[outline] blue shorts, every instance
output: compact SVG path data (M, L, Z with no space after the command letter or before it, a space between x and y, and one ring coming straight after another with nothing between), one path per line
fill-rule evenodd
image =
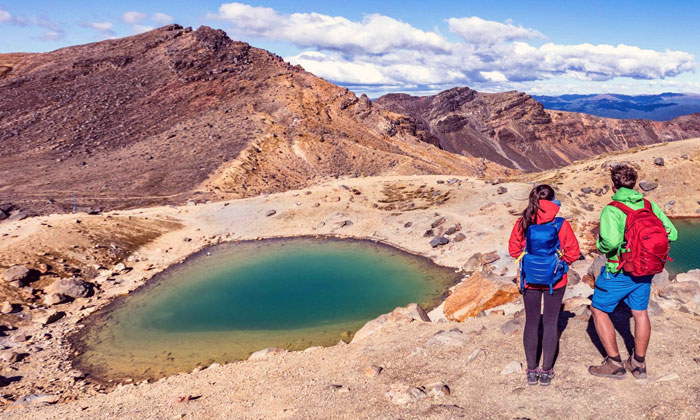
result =
M595 283L595 288L592 301L592 306L604 312L612 313L620 301L624 301L632 310L642 311L647 309L649 300L653 275L636 277L628 275L623 272L614 274L606 271L604 265Z

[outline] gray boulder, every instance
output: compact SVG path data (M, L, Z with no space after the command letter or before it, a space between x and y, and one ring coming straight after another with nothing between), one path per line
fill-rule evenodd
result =
M640 181L639 186L642 190L646 192L649 191L656 189L658 187L658 183L650 181Z
M6 270L3 275L3 279L8 282L16 282L21 284L25 283L28 279L30 272L28 268L22 265L15 265Z
M664 158L662 157L658 157L654 159L654 164L658 166L664 166L665 164Z
M436 236L430 241L430 245L433 249L439 246L445 245L449 243L449 239L443 236Z
M66 278L64 279L58 279L45 289L46 294L49 295L53 294L64 295L73 298L81 298L88 297L91 293L93 285L76 278Z

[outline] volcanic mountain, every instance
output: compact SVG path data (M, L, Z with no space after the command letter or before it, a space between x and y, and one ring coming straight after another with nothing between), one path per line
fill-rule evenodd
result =
M40 54L2 54L0 60L0 203L8 201L39 212L70 211L74 194L79 207L125 208L157 203L176 203L195 198L206 199L242 197L303 187L330 177L405 174L454 174L473 175L502 173L504 169L477 159L452 155L422 141L401 127L416 131L404 117L376 109L366 95L359 98L351 92L319 78L266 51L229 39L223 31L203 26L196 30L172 25L134 36L67 48Z
M465 86L444 91L434 96L416 97L405 94L388 94L373 101L378 108L409 115L409 126L417 128L416 134L425 141L448 151L466 156L481 157L511 168L533 171L565 166L576 160L612 151L624 150L637 146L696 137L700 136L700 113L683 116L665 122L642 120L620 120L562 111L545 110L542 104L526 94L514 91L501 93L480 93Z

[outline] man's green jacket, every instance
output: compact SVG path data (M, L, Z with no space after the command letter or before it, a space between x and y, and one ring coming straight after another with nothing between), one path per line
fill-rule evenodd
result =
M624 235L626 220L626 215L620 210L611 206L606 206L602 211L600 217L600 235L597 241L597 249L607 256L608 260L617 260L624 239ZM612 199L628 206L633 210L644 208L643 195L636 191L622 187L613 195ZM673 224L656 203L651 202L651 206L654 213L662 222L668 234L670 241L676 241L678 235L677 231ZM619 272L617 263L606 262L606 270L611 273Z

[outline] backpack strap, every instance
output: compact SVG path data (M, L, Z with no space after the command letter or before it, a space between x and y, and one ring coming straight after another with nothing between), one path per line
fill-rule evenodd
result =
M652 212L653 212L652 206L650 201L646 199L643 199L644 203L644 208Z
M561 230L563 223L565 219L561 217L556 217L552 222L552 223L556 228L558 233Z
M608 205L616 208L620 210L627 216L630 216L628 215L634 211L631 208L624 204L620 202L616 201L612 201L612 202L608 204ZM645 207L646 205L647 200L645 198Z

